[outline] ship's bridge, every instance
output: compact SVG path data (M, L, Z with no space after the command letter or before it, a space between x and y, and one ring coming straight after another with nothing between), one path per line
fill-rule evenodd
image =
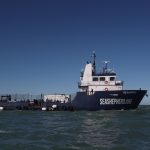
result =
M108 61L104 61L105 65L100 73L96 73L95 58L96 57L94 53L94 59L93 63L91 62L86 64L83 72L81 72L80 81L78 84L80 91L94 92L95 91L107 91L122 90L123 88L123 81L118 81L116 78L116 74L112 69L108 69Z

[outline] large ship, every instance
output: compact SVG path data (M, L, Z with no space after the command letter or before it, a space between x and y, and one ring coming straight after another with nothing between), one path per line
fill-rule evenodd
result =
M98 73L96 70L96 56L94 52L93 54L92 61L86 63L85 68L81 73L80 77L80 81L78 84L79 90L80 91L73 95L63 94L52 94L48 95L40 94L40 95L33 98L34 97L27 94L28 95L1 95L0 98L0 110L56 110L121 110L136 109L141 101L146 94L147 96L147 90L137 89L139 90L124 90L123 87L123 81L121 81L117 80L116 75L116 74L112 69L108 68L109 61L104 61L104 67Z
M108 65L109 61L104 61L104 66L100 72L96 72L96 64L95 60L96 56L94 52L93 54L93 58L92 62L88 62L86 63L84 71L81 72L80 81L78 84L79 90L80 91L76 93L76 95L72 100L72 104L75 109L82 110L113 110L111 109L119 110L136 109L141 101L146 94L147 96L147 90L140 90L142 89L136 90L124 90L123 87L123 81L121 81L117 80L116 75L116 74L112 69L108 68Z

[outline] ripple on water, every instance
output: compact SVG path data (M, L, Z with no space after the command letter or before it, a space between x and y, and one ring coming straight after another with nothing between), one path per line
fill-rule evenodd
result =
M143 107L135 111L96 111L92 112L88 111L70 112L43 112L21 111L23 112L16 111L0 112L0 118L1 116L0 125L0 141L1 149L16 150L16 149L29 150L40 150L59 149L80 150L84 149L89 150L98 149L123 150L132 149L141 150L142 148L149 149L150 145L150 107L148 108Z

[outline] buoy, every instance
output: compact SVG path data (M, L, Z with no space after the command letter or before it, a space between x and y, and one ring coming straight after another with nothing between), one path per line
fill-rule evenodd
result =
M57 105L52 105L53 110L54 109L57 108Z
M4 107L0 107L0 110L4 110Z
M42 111L46 111L47 110L46 107L42 107Z
M105 81L105 84L108 84L108 81Z

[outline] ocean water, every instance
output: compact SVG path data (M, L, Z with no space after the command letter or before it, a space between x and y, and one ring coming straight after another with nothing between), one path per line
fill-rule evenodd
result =
M150 106L140 106L137 110L121 111L92 111L58 112L25 111L0 111L0 150L150 150Z

